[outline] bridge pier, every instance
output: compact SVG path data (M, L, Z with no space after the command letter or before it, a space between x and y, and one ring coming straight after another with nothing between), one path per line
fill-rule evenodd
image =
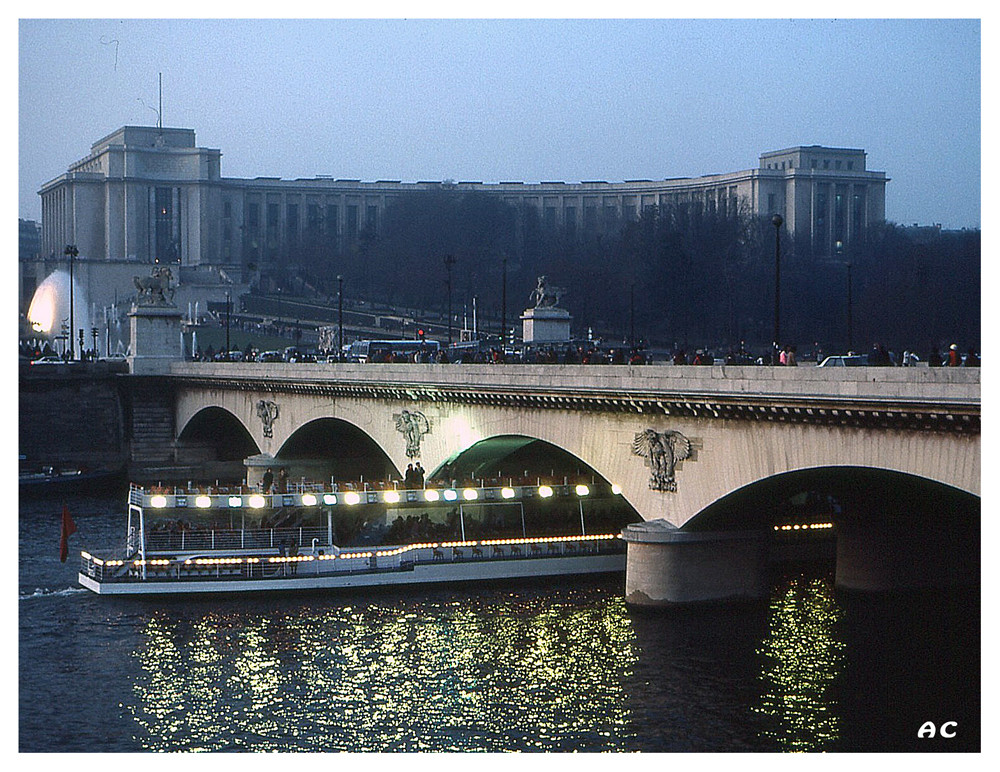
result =
M631 604L645 606L664 606L703 602L757 598L766 596L766 533L757 531L723 532L684 532L662 520L631 524L622 533L627 545L625 600Z

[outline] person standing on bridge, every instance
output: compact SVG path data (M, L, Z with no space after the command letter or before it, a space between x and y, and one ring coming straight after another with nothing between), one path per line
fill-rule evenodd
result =
M283 493L287 493L287 487L288 473L286 468L282 467L279 471L278 476L278 492Z
M274 480L272 469L268 468L264 474L262 478L262 489L265 494L271 492L271 488L273 484L273 478Z

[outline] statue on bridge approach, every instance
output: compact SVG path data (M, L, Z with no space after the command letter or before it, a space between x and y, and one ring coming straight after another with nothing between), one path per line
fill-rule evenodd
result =
M547 276L539 276L537 279L537 285L533 290L530 296L530 300L534 305L535 308L557 308L561 296L566 293L563 289L547 285Z
M632 446L633 455L644 457L651 468L650 489L667 492L676 492L675 468L677 463L691 457L691 443L682 433L672 430L657 432L651 428L635 434Z
M140 305L155 305L164 306L172 304L175 290L170 286L173 278L170 266L155 266L152 271L150 276L140 277L134 277L134 283L138 291L136 303Z

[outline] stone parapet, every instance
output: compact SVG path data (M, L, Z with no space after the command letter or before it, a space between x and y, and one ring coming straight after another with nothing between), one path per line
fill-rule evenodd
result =
M358 364L221 363L174 362L169 374L184 377L211 377L277 380L299 380L316 383L359 383L369 385L423 386L436 388L507 389L512 391L565 392L628 395L748 396L757 397L807 397L938 402L962 404L980 404L980 368L917 368L869 367L847 368L730 366L618 365L576 365Z

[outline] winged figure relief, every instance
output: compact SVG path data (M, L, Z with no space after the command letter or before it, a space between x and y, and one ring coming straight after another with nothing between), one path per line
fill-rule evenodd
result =
M278 415L278 405L272 401L258 400L256 404L256 415L262 422L264 437L273 437L273 425Z
M418 411L410 411L404 409L401 413L394 416L396 430L402 433L406 442L406 454L408 458L418 458L420 454L420 445L422 436L430 432L430 423L423 413Z
M691 457L691 443L682 433L672 430L657 432L651 428L635 434L632 446L633 454L645 458L651 469L649 486L652 490L676 492L675 467L677 463Z

